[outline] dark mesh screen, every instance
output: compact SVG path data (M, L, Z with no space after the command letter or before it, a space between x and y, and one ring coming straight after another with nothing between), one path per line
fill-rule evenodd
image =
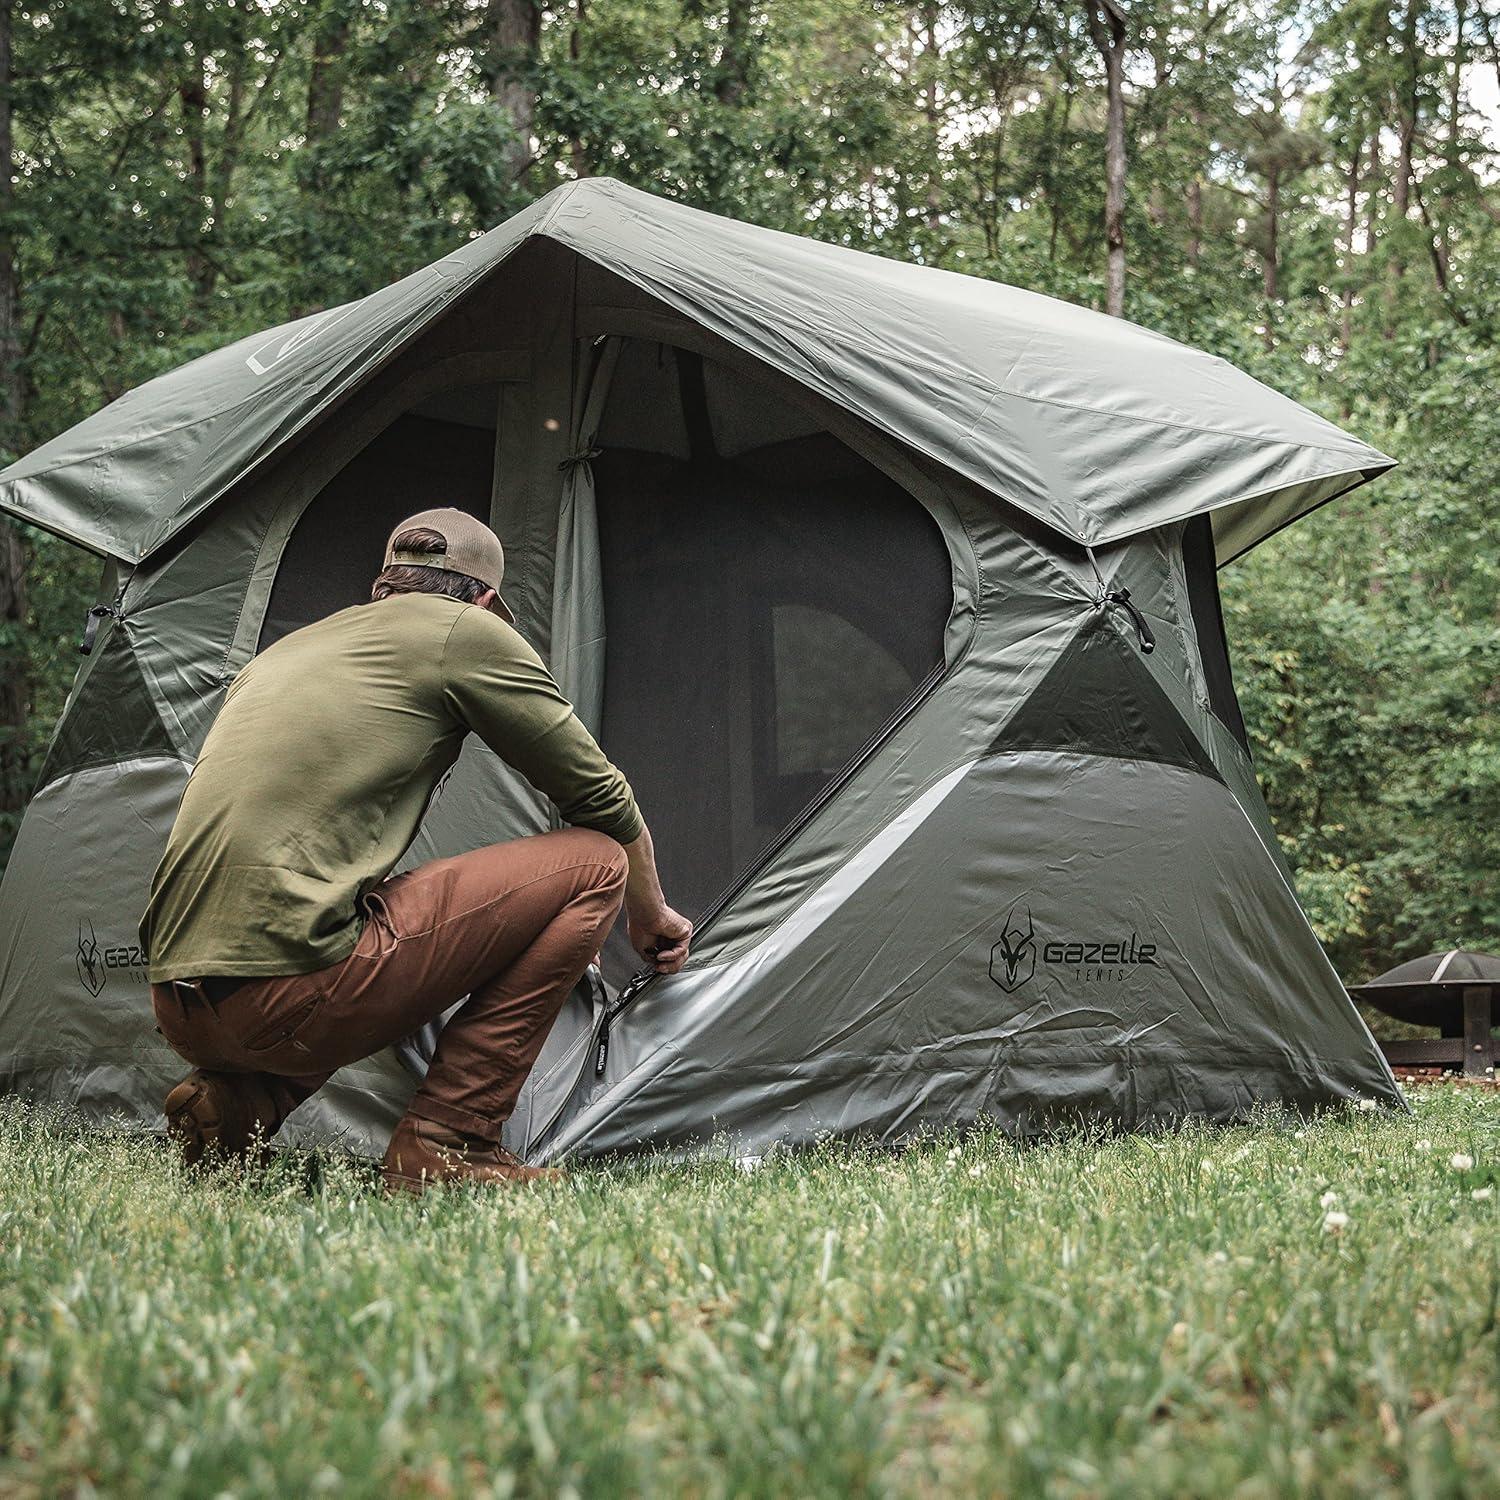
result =
M926 510L899 486L826 433L775 441L728 459L717 455L706 413L701 362L683 359L681 386L692 457L609 447L596 462L607 641L603 742L630 779L651 824L668 898L693 917L748 867L939 664L952 598L950 563L940 531ZM763 393L743 402L742 425Z
M755 860L939 665L952 601L950 561L938 526L915 498L799 413L720 368L651 344L631 343L616 373L595 467L607 636L602 741L632 781L652 826L669 899L694 917ZM367 597L387 534L405 514L447 503L487 518L493 479L494 431L432 417L433 404L392 424L325 487L296 524L277 574L260 639L262 648L294 629ZM639 964L624 951L621 933L613 941L612 979Z
M1249 753L1248 736L1234 688L1217 582L1217 564L1210 516L1200 516L1189 521L1184 528L1183 545L1185 575L1188 583L1190 608L1213 712Z
M494 429L409 414L402 416L359 453L313 500L294 527L276 576L258 644L262 650L291 631L368 598L390 532L406 515L437 506L455 506L487 521L490 513L495 440Z

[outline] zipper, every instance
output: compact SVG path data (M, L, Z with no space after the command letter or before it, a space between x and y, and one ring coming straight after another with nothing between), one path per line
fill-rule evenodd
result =
M838 774L790 821L753 862L710 903L694 928L693 939L699 937L726 908L815 817L867 762L909 716L915 712L947 674L948 664L941 662L934 666L912 693L867 740ZM604 1008L595 1045L595 1079L602 1078L607 1067L612 1025L660 975L649 965L636 973L622 988L613 1003Z
M596 1079L603 1077L607 1066L612 1025L657 975L653 967L646 967L636 973L621 990L613 1003L604 1006L595 1043L594 1075Z
M566 1106L576 1084L577 1074L570 1086L550 1115L539 1124L534 1122L529 1131L526 1146L527 1152L553 1128ZM593 1003L601 1015L608 1005L608 997L601 971L591 963L585 972L585 979L589 987ZM567 1064L568 1058L566 1053L539 1082L539 1087L545 1088Z

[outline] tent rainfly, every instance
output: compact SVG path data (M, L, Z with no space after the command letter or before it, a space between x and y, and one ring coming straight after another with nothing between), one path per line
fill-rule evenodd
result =
M531 1160L645 1148L751 1153L832 1133L895 1142L920 1129L991 1119L1019 1135L1084 1118L1132 1128L1193 1118L1233 1120L1265 1100L1311 1109L1362 1096L1397 1104L1393 1078L1300 911L1254 776L1226 650L1214 570L1284 525L1390 467L1391 460L1221 361L1116 319L991 282L895 262L697 212L603 179L562 187L497 229L381 292L226 347L133 391L0 474L0 508L105 557L95 641L62 716L0 892L0 1084L150 1123L178 1064L153 1031L136 923L183 784L227 683L254 653L290 630L366 596L391 524L419 508L454 503L490 520L507 542L509 602L589 724L632 781L654 829L669 895L700 922L694 958L683 974L634 986L628 953L614 947L562 1012L506 1137ZM409 863L548 828L554 811L472 738L406 858ZM378 1151L432 1049L424 1037L345 1071L293 1117L294 1134Z

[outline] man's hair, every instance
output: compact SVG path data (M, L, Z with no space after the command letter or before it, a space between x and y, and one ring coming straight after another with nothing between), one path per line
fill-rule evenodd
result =
M488 589L488 585L468 575L439 568L410 564L393 564L382 571L374 581L371 598L375 602L395 594L422 593L446 595L472 604ZM393 551L426 553L439 556L446 554L447 542L441 534L429 528L415 527L401 531L394 539Z

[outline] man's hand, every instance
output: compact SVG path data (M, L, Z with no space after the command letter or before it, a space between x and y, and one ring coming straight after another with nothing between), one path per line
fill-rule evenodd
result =
M638 913L634 910L627 910L627 920L631 944L642 957L653 963L657 974L675 974L682 968L689 954L692 925L685 917L663 903L653 911Z
M652 963L659 974L674 974L682 968L688 956L692 925L687 919L667 905L658 878L650 832L644 826L638 838L624 846L629 864L625 898L625 907L631 944L640 955Z

